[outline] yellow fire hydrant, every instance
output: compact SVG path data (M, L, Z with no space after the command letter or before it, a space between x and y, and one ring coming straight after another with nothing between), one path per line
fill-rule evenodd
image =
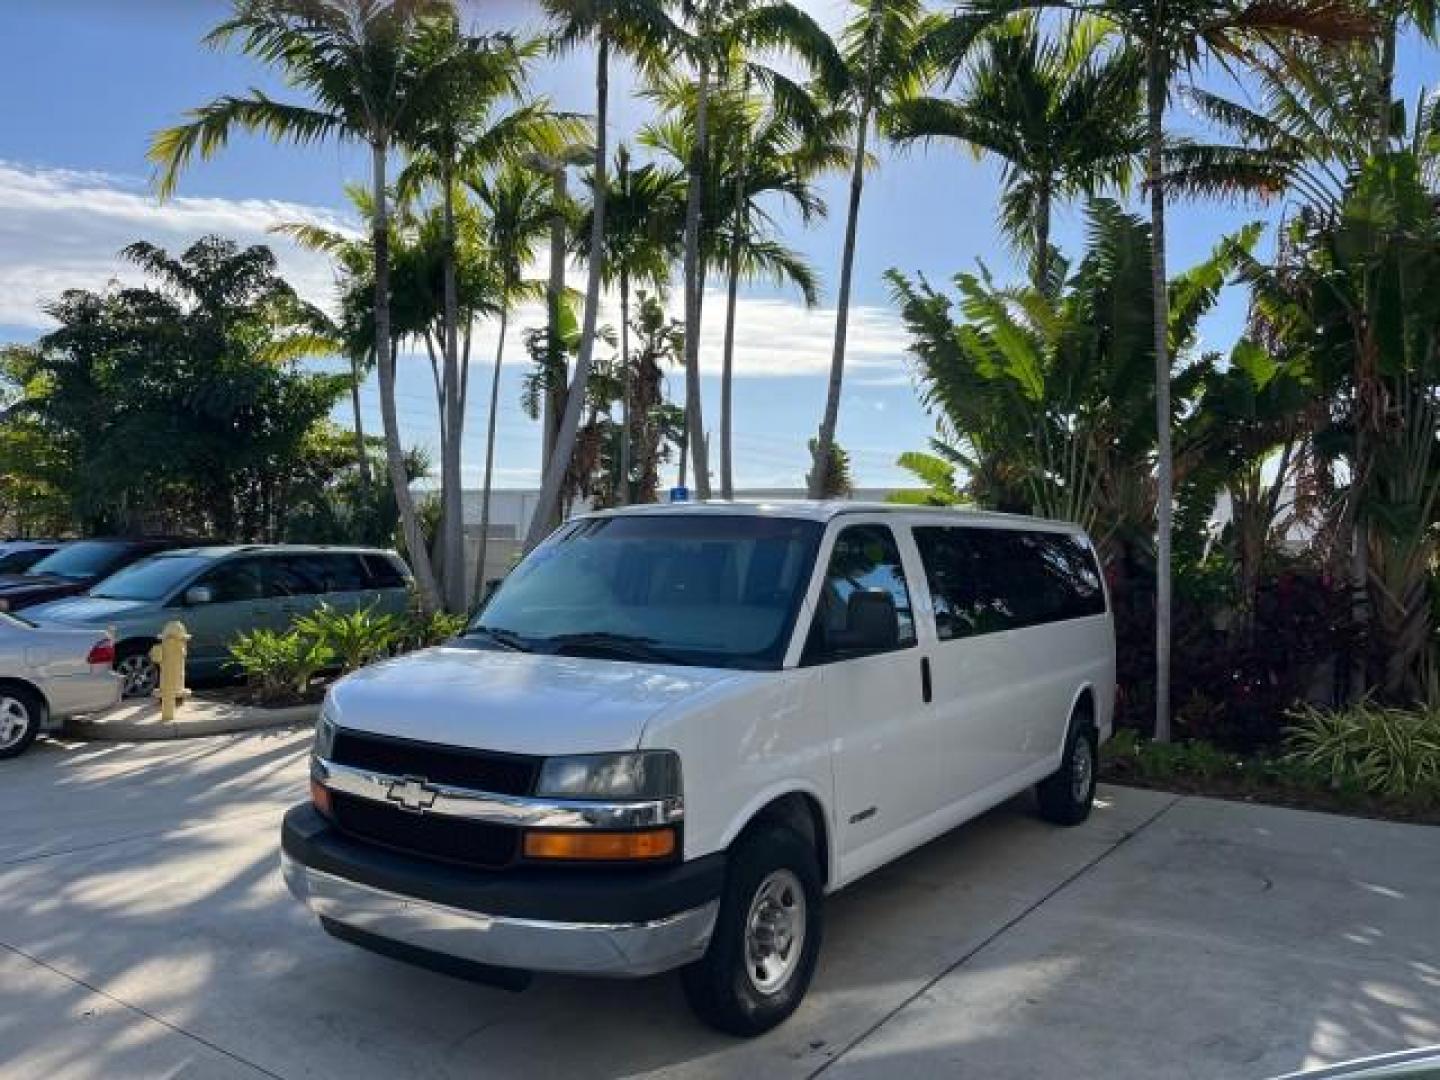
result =
M155 693L161 704L161 721L167 723L174 722L176 705L190 694L185 685L185 672L188 643L191 637L181 621L175 620L166 624L161 633L160 643L152 647L149 658L160 667L159 683Z

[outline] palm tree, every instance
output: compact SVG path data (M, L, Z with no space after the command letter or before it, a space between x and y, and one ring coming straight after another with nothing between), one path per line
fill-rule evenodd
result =
M422 605L431 610L440 604L436 579L425 548L399 434L389 308L390 292L388 158L413 119L411 109L421 98L413 92L425 74L415 67L418 41L425 35L427 22L449 12L441 0L238 0L232 15L205 38L207 44L218 48L237 41L242 52L281 69L288 84L308 93L311 103L281 102L256 89L243 96L225 95L190 112L185 122L156 134L148 154L159 170L158 189L162 197L173 193L183 170L197 157L206 159L221 151L234 131L261 132L277 140L307 145L331 139L365 143L371 154L371 234L374 253L374 330L387 464Z
M414 109L403 140L413 157L397 183L401 198L413 198L422 188L435 187L441 200L442 314L439 338L443 364L440 407L443 415L441 457L441 559L445 604L453 613L466 610L468 592L465 580L461 456L465 417L464 380L460 360L460 322L457 262L456 203L463 198L461 179L535 148L545 131L544 116L522 108L509 115L496 115L503 103L519 101L524 91L527 65L543 51L540 42L516 42L508 37L480 38L463 34L456 13L428 21L417 50L419 66L430 74L415 93L426 96Z
M500 381L511 311L516 303L539 295L543 287L524 278L525 269L535 256L551 224L552 207L549 183L533 170L512 163L489 176L472 181L472 188L486 216L487 239L491 259L495 261L499 279L499 318L498 341L490 390L478 557L471 603L483 598L488 546Z
M845 79L837 94L837 103L849 109L853 126L854 146L849 162L850 172L849 198L842 254L831 368L823 416L817 437L813 441L812 464L808 480L810 498L819 498L830 488L828 474L832 463L843 381L855 252L871 129L878 113L920 93L928 65L918 46L936 23L925 15L921 0L855 0L855 13L842 34Z
M710 497L707 436L704 429L699 366L700 332L705 271L701 232L710 158L710 111L712 94L729 79L741 77L768 93L777 110L791 119L815 114L815 99L799 85L774 69L751 59L750 55L771 50L794 55L833 89L843 80L843 68L834 43L816 21L789 0L680 0L679 7L689 33L685 51L695 67L693 144L689 161L683 268L686 336L686 419L689 449L694 464L696 492L702 500Z
M957 100L921 96L895 105L885 116L888 137L899 145L943 139L955 141L978 155L992 155L1002 161L1000 211L1002 229L1021 250L1031 254L1034 281L1048 283L1051 258L1050 232L1055 201L1098 195L1106 187L1126 185L1144 141L1140 123L1140 75L1134 53L1125 51L1106 59L1096 49L1070 48L1040 35L1034 14L1020 14L994 28L961 55L937 57L948 69L966 68L964 86ZM954 42L939 38L935 52L954 47Z
M1147 0L1021 0L977 0L973 7L979 15L1001 19L1020 7L1031 9L1062 7L1069 12L1088 15L1110 27L1143 56L1146 130L1146 185L1150 202L1152 325L1156 382L1157 466L1157 516L1156 741L1169 741L1171 728L1170 705L1171 554L1174 510L1174 463L1166 251L1166 200L1164 186L1165 110L1178 79L1210 57L1229 67L1249 66L1258 50L1298 39L1326 42L1351 41L1371 33L1371 20L1356 8L1326 0Z
M351 368L351 394L358 474L362 491L367 491L372 476L359 393L375 358L373 328L368 306L355 302L357 292L368 292L373 296L373 250L368 243L352 235L306 221L280 222L268 231L284 235L303 248L328 256L336 266L336 286L341 314L337 319L318 309L311 309L309 333L292 335L285 345L290 356L332 356L338 353L346 358ZM363 217L370 217L370 200L366 189L353 185L347 188L347 197Z
M577 442L593 360L603 275L607 180L610 58L612 51L628 55L643 67L657 67L675 39L675 29L658 0L542 0L542 5L555 24L555 43L564 50L592 40L596 47L596 107L593 175L594 181L587 289L579 353L553 450L545 468L537 504L525 542L526 550L532 548L552 530L558 515L561 491Z
M748 92L749 76L744 72L712 98L706 189L702 196L701 239L702 284L712 269L720 272L726 281L727 299L722 363L720 440L722 498L733 498L732 387L739 282L768 279L777 285L796 287L809 308L819 303L819 275L801 254L774 239L779 227L769 206L776 201L794 208L806 224L823 215L826 207L810 183L817 174L848 158L848 147L836 137L837 115L821 114L796 120L766 106L760 95ZM657 82L648 93L670 111L668 117L643 129L640 141L680 162L690 162L695 141L695 95L689 83L673 78Z
M630 343L632 294L636 288L648 288L662 295L670 281L673 265L680 257L685 197L683 172L656 164L634 167L629 147L622 145L616 153L614 175L605 199L607 219L603 276L607 287L618 287L621 307L620 356L621 388L621 420L618 468L617 502L626 505L631 496L633 374ZM593 197L591 207L582 221L580 234L588 234L593 214Z

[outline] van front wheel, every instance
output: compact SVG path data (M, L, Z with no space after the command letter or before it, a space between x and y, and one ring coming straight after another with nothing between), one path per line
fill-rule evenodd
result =
M1095 729L1087 713L1078 710L1072 720L1060 768L1036 786L1040 814L1046 821L1067 826L1080 824L1088 818L1094 801L1098 763L1098 741Z
M822 885L814 850L797 833L779 826L762 826L741 840L732 852L715 928L705 956L681 972L690 1006L702 1020L721 1031L742 1036L756 1036L776 1026L794 1013L809 987L818 954L822 928Z

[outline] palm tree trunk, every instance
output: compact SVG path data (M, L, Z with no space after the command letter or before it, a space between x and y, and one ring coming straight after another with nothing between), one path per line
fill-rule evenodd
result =
M735 178L732 234L727 267L727 308L723 350L721 396L721 486L723 499L730 500L734 497L733 472L733 363L742 231L746 224L745 209L750 146L748 130L742 130ZM748 102L750 95L750 76L747 68L743 78L741 101Z
M1151 208L1151 237L1154 353L1155 357L1157 445L1157 554L1155 716L1154 740L1168 743L1170 735L1171 541L1173 514L1173 465L1169 351L1165 219L1165 199L1162 185L1163 115L1167 86L1165 59L1157 42L1151 41L1147 50L1147 121L1148 125L1147 178Z
M727 304L722 364L720 434L721 438L721 498L727 500L734 499L733 470L733 436L732 432L733 402L733 368L739 275L740 241L738 235L732 237L727 269Z
M815 447L808 486L810 499L822 499L827 488L829 469L836 432L845 365L849 311L860 206L863 193L864 173L871 115L868 99L861 111L856 141L842 258L832 361L824 413Z
M457 263L454 193L455 185L447 167L442 178L444 239L443 243L444 363L444 405L446 417L445 443L442 447L442 545L444 573L443 589L446 607L455 614L466 611L462 469L462 446L464 419L459 350Z
M689 165L686 221L684 238L685 350L687 437L694 468L696 493L701 500L711 498L708 459L705 443L699 361L702 278L700 251L700 231L704 177L708 139L708 106L710 66L708 56L700 62L697 92L695 142Z
M620 277L621 311L621 385L622 393L621 410L622 416L619 453L619 475L616 490L616 505L624 506L630 502L632 376L629 341L630 303L630 284L628 271L622 269Z
M604 264L607 147L609 39L601 35L598 46L596 84L597 102L593 208L585 311L575 372L566 397L565 411L557 434L555 448L547 464L537 505L525 543L526 551L531 550L552 531L551 523L558 511L561 489L574 453L592 365Z
M387 145L377 143L372 149L374 219L372 229L375 265L375 297L374 301L375 343L387 464L407 551L415 578L421 606L428 611L436 609L439 603L436 582L410 490L403 447L400 440L395 391L395 362L390 322L389 295L390 284L388 195L386 189Z
M481 509L480 534L472 600L472 604L478 604L484 597L492 494L493 472L501 372L508 327L509 311L508 304L503 304L500 315L499 336L489 402L486 449Z
M551 221L549 276L546 295L548 319L547 326L547 356L551 365L558 371L565 362L562 343L559 334L560 311L564 302L567 231L564 207L568 197L566 165L557 163L552 174L552 192L553 210ZM564 410L560 397L547 381L544 391L542 410L542 475L553 454L560 417ZM549 522L551 528L559 522Z
M1037 288L1045 291L1050 265L1050 238L1052 214L1052 202L1048 187L1044 187L1039 194L1035 228L1036 251L1034 257L1034 281Z
M360 392L363 379L360 359L352 349L349 357L351 368L351 391L358 476L361 494L368 500L371 479L367 446L363 423Z

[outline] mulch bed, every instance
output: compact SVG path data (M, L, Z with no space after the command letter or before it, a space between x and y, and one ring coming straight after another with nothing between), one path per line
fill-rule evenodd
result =
M1251 778L1205 777L1174 775L1163 777L1143 776L1125 763L1111 761L1103 764L1099 773L1100 780L1112 784L1234 801L1421 825L1440 825L1440 804L1425 805L1322 788L1301 788L1285 785L1261 785Z

